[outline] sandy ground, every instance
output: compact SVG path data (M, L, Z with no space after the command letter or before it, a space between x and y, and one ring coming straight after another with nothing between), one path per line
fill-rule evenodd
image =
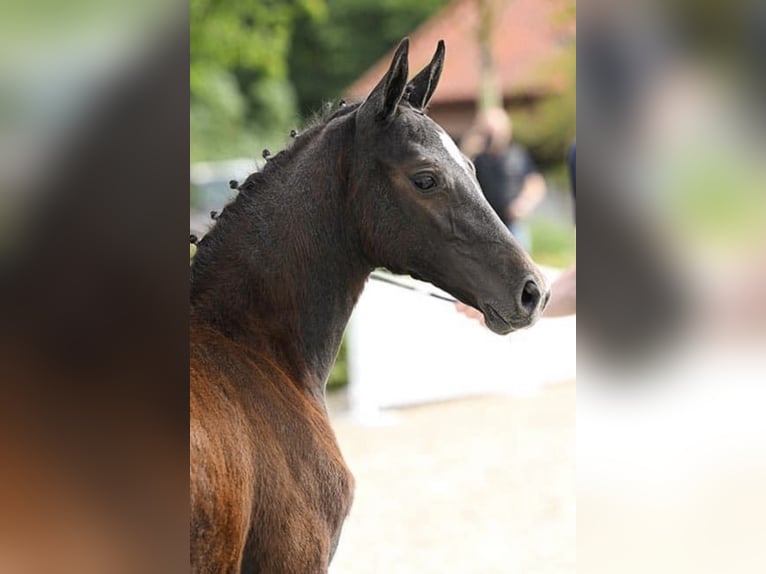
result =
M342 399L330 397L330 409L340 446L357 482L355 501L330 570L331 574L391 573L396 574L467 573L559 574L576 572L575 537L575 386L573 382L549 387L531 397L497 396L459 400L387 412L395 419L391 424L374 426L358 424L343 411Z

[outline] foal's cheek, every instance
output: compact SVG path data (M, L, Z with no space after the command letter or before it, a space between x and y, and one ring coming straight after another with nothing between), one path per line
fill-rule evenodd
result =
M434 206L431 210L431 221L436 228L440 237L445 240L453 238L456 226L455 219L456 215L450 204L442 204Z

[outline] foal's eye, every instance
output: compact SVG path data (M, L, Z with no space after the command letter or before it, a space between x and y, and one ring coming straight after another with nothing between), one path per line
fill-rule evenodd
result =
M422 174L417 174L410 179L416 187L424 191L429 190L435 187L437 183L436 178L432 174L426 173L420 173Z

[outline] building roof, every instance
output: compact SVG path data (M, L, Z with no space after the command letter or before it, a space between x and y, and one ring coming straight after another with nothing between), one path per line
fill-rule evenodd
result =
M564 48L575 35L574 17L566 18L563 12L567 4L567 0L501 0L497 2L499 13L494 31L493 51L499 83L504 97L534 93L544 93L562 89L563 80L543 67L562 53ZM472 101L476 99L480 87L479 48L476 31L479 19L478 0L455 0L411 34L409 56L412 76L429 62L439 40L444 39L446 46L445 66L432 104ZM345 91L348 96L362 99L370 92L387 70L393 55L393 48Z

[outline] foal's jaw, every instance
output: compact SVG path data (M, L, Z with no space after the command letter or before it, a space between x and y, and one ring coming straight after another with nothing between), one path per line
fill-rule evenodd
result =
M504 335L516 330L530 326L540 318L550 296L550 291L548 283L534 262L495 217L493 212L490 220L486 220L489 205L474 205L472 212L462 221L464 237L459 243L461 247L454 248L438 263L445 270L440 279L443 287L463 302L476 308L483 313L487 327L495 333Z

